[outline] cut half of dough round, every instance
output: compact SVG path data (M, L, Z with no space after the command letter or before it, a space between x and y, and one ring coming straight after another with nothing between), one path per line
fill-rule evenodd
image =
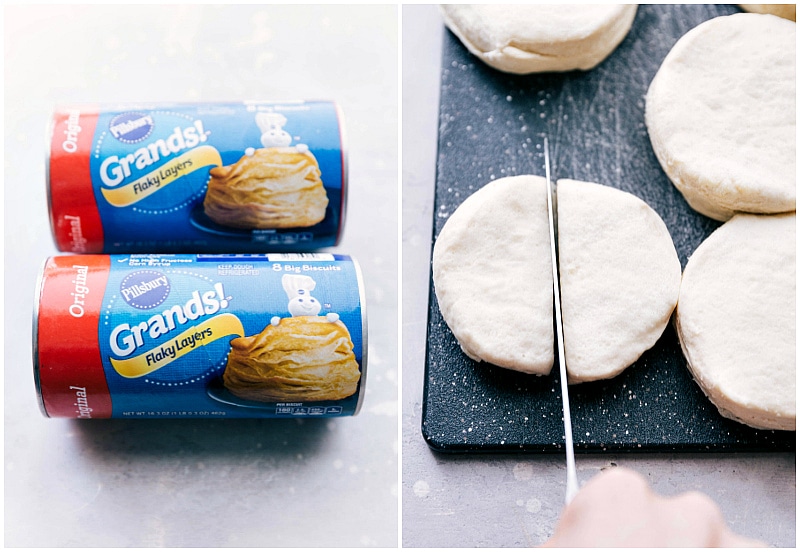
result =
M545 179L535 176L517 176L499 179L488 184L467 198L447 220L434 245L432 270L435 292L442 315L465 353L471 358L513 370L540 375L549 374L553 364L553 285Z
M626 192L598 184L571 180L558 180L557 192L559 265L567 372L570 384L614 377L634 362L659 339L668 323L677 302L681 278L681 267L671 236L659 215L642 200Z
M709 217L724 221L738 212L775 213L795 211L796 200L796 84L795 23L770 15L740 13L706 21L685 34L667 55L650 86L646 98L645 120L654 151L664 171L692 208Z
M676 318L676 327L690 370L700 387L724 416L757 428L795 431L796 415L796 215L792 213L772 216L737 215L719 228L701 244L689 260L684 272Z
M471 53L493 68L515 74L568 71L576 69L588 70L599 64L618 46L629 32L637 10L637 5L603 5L473 4L464 5L444 4L441 9L445 23Z

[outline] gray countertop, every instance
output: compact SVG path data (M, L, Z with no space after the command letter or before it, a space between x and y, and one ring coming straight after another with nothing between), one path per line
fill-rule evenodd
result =
M213 5L79 6L5 6L5 349L5 545L12 547L172 547L281 546L394 547L398 540L398 284L398 11L396 6L217 6ZM55 102L122 102L225 101L247 99L332 99L344 110L349 140L349 199L344 237L334 251L354 255L361 264L366 285L369 320L369 365L364 406L357 417L320 420L72 420L43 418L37 405L31 366L31 316L36 276L44 258L57 253L50 235L45 192L44 132Z
M501 455L449 455L432 452L425 443L420 432L425 353L435 173L436 165L438 109L443 25L436 6L404 6L402 38L403 58L403 203L402 207L403 283L402 354L403 358L402 423L403 472L402 479L402 544L407 547L506 547L539 545L551 534L563 504L566 478L564 460L560 455L511 454ZM689 490L703 491L718 503L732 530L778 547L794 547L796 539L796 474L794 453L688 454L687 453L579 455L576 461L581 485L606 466L623 465L642 473L659 493L670 495Z

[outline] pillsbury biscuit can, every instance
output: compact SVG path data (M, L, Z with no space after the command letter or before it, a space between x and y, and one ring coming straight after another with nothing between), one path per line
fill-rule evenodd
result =
M46 261L38 285L34 317L33 358L35 381L43 412L50 417L87 418L246 418L331 417L355 415L362 404L366 375L367 336L363 286L357 262L346 255L305 254L167 255L99 255L55 256Z
M284 252L308 251L337 244L343 229L346 199L347 166L342 115L333 102L253 102L183 105L144 105L107 109L89 106L58 108L52 118L49 145L47 186L52 230L58 250L77 253Z

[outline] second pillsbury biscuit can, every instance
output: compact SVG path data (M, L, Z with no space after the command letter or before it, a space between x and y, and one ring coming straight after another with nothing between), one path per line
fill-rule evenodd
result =
M88 106L57 108L51 123L48 158L48 195L52 228L57 247L62 251L78 253L283 252L309 251L337 244L343 231L347 186L347 165L343 118L336 103L325 101L290 101L151 105L131 105L110 109Z
M327 254L205 255L71 255L48 258L41 274L34 317L33 356L35 380L43 412L50 417L93 418L251 418L332 417L356 415L363 401L366 372L367 335L363 285L357 263L348 256Z

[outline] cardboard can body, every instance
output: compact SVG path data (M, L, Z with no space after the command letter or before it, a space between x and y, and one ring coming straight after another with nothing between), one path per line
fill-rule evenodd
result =
M43 414L52 417L91 418L251 418L328 417L356 415L362 404L366 375L367 334L363 284L357 261L344 255L302 253L294 254L65 255L48 258L40 275L34 312L33 349L34 376Z
M343 230L347 183L347 162L343 117L336 103L298 101L129 106L107 109L91 106L57 108L51 121L47 159L47 180L51 225L58 250L73 253L245 253L309 251L338 244Z

